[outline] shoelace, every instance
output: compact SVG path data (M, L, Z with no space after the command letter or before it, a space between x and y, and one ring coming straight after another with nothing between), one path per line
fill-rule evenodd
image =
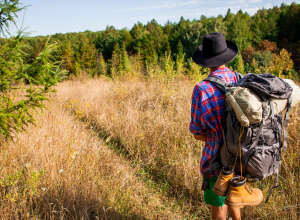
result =
M251 195L253 193L252 188L251 190L251 186L250 188L245 182L245 188Z

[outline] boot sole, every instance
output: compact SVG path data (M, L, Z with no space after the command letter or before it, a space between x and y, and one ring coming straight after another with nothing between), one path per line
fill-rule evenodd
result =
M263 197L261 200L256 202L250 203L234 203L228 202L225 198L225 204L229 206L231 206L237 208L243 208L243 207L248 205L249 206L253 206L258 205L263 201Z
M214 187L213 190L213 192L217 195L222 197L226 196L226 195L228 191L224 192L225 191L220 191Z

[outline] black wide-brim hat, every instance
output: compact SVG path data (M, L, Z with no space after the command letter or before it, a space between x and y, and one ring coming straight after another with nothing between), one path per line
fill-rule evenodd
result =
M238 53L238 49L237 45L233 42L229 41L226 41L222 33L221 33L215 32L217 33L211 33L204 36L202 45L198 47L194 54L192 58L195 63L201 66L206 67L217 67L227 63L231 61L235 58Z

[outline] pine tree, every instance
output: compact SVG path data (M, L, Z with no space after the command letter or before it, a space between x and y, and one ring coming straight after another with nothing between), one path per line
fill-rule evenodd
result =
M88 74L93 75L96 71L96 65L97 53L96 49L94 45L85 35L81 34L79 44L77 50L75 54L76 60L78 63L82 71L85 72L90 73Z
M98 75L102 75L106 76L107 74L107 64L106 64L102 54L100 51L97 57L97 69Z
M259 15L255 15L254 18L253 22L251 26L251 31L253 32L253 36L252 41L253 41L255 45L259 44L264 36L263 33L260 28L261 23L261 19Z
M250 16L246 13L245 14L240 10L231 22L229 26L228 27L228 35L229 39L234 41L237 45L239 49L240 53L241 52L251 44L251 42L253 35L252 30L251 32L249 23L250 25L251 20Z
M117 73L118 73L120 69L119 70L120 62L120 47L119 43L116 43L114 47L114 48L111 60L109 60L109 74L111 77L115 77Z
M47 94L56 91L51 87L61 80L66 71L61 71L60 68L61 62L51 62L53 52L57 49L57 44L52 44L46 43L44 48L31 64L25 62L26 55L24 52L24 48L29 46L24 44L25 35L20 31L18 35L5 40L0 47L0 62L1 66L0 71L0 138L12 138L13 134L21 130L25 130L27 125L35 122L32 113L35 110L45 108L45 103L48 99ZM18 0L12 1L1 1L0 6L0 32L3 34L8 33L8 27L10 22L14 22L14 16L16 12L20 10ZM24 95L18 98L14 97L14 92L18 90L21 91ZM37 73L34 77L30 76L30 72L34 69ZM21 86L24 79L29 84L25 87Z
M69 41L66 46L66 47L63 57L64 61L63 66L64 69L68 70L69 74L73 74L74 72L74 53L72 49L71 44Z

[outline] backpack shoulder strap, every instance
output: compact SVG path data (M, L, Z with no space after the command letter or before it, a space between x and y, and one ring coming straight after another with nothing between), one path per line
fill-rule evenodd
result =
M210 82L219 88L223 93L227 93L230 89L232 86L226 83L218 77L214 76L210 76L203 80L206 81ZM238 81L243 78L244 75L238 72L234 72L236 76L237 80Z
M244 77L244 75L238 72L234 72L236 75L237 81L238 81Z
M207 81L212 83L213 84L217 87L224 93L228 92L230 88L230 86L218 77L214 76L210 76L208 77L202 81Z

